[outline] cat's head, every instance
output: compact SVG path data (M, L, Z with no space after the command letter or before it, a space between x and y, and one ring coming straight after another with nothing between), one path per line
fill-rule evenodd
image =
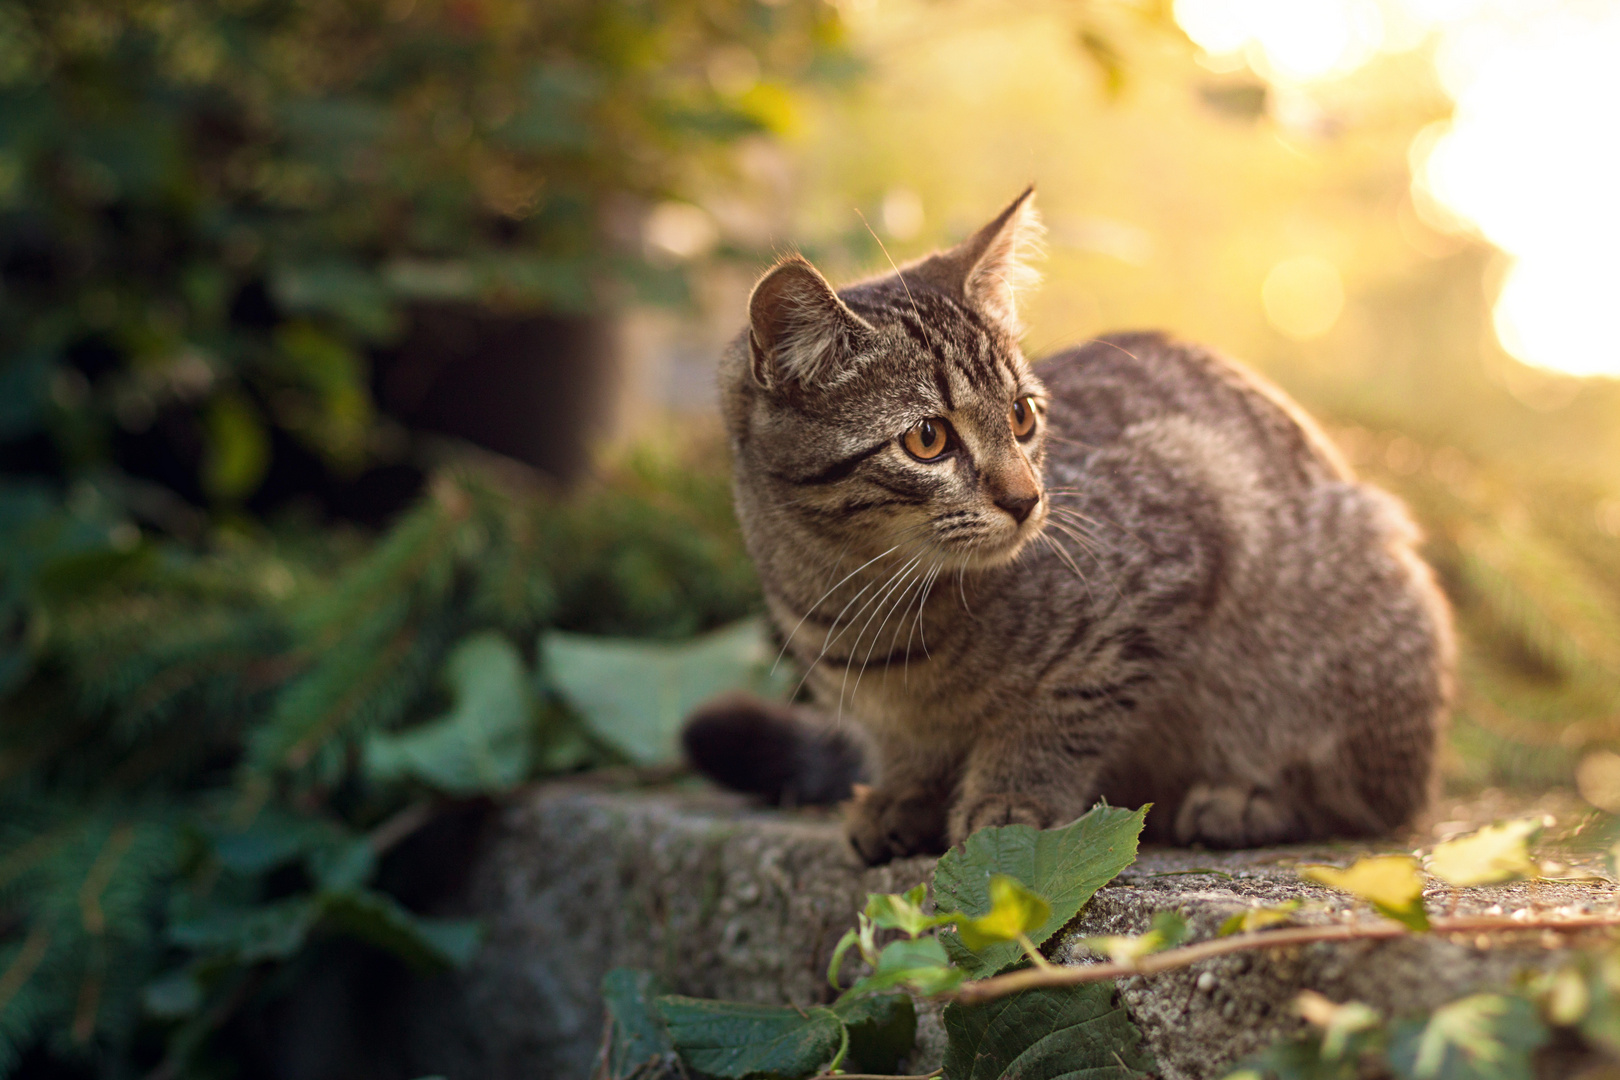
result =
M773 517L771 529L781 529L784 515L855 553L893 547L953 566L992 566L1008 561L1039 533L1048 512L1041 477L1046 417L1046 390L1032 375L1018 345L1017 292L1036 276L1027 266L1041 232L1030 189L963 243L879 277L835 291L808 261L796 256L780 260L756 285L749 301L749 328L729 354L724 376L728 420L738 455L741 506Z

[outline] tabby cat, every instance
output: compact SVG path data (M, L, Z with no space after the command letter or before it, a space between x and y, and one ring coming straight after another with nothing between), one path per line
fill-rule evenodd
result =
M1356 482L1318 429L1275 388L1209 351L1150 332L1103 337L1031 365L1020 352L1016 302L1040 228L1029 190L961 245L836 292L803 257L784 257L754 287L745 331L723 357L720 375L739 519L784 648L804 672L811 707L732 698L700 711L686 729L687 752L701 769L737 787L795 801L849 800L848 836L866 862L940 851L986 825L1063 825L1099 800L1132 807L1151 800L1150 838L1225 847L1384 833L1405 823L1427 800L1447 697L1451 648L1447 610L1413 549L1415 529L1393 498ZM864 766L873 783L850 785Z

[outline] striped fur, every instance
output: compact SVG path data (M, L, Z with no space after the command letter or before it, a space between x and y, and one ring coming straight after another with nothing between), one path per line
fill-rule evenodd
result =
M1449 617L1413 547L1415 531L1394 499L1354 481L1315 427L1275 389L1212 353L1150 333L1107 337L1029 365L1018 348L1015 291L1036 225L1029 192L960 246L835 293L804 259L788 259L765 275L750 302L750 327L722 360L723 409L734 449L737 510L776 625L825 721L861 741L878 779L850 808L850 838L867 862L944 847L984 825L1023 822L1044 827L1072 820L1101 797L1125 806L1153 800L1152 836L1228 847L1387 831L1407 821L1427 798L1449 685ZM947 417L961 445L938 462L917 461L902 448L901 434L928 417ZM1040 501L1022 522L996 504L1001 494L1038 477ZM1028 443L1013 437L1007 411L1028 394L1040 418Z

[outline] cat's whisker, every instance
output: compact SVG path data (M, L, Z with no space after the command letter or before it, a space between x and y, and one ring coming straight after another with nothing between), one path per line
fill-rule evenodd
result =
M792 631L787 636L771 669L773 675L792 642L799 629L821 603L825 601L836 590L866 567L897 550L901 545L896 544L851 572L829 589L813 604L807 609ZM843 550L847 550L847 541L839 556L841 562Z
M920 579L920 574L914 578L909 573L907 583L895 598L877 629L862 661L861 668L857 675L854 689L851 693L852 699L857 696L860 684L883 630L889 619L899 607L901 599L909 596L912 588ZM922 557L918 557L919 568ZM906 606L909 608L909 599Z
M907 662L903 679L903 684L909 687L909 675L912 637L918 633L932 587L944 563L937 560L933 565L926 579L917 608L917 612L912 621L912 629L908 633L906 650ZM922 627L921 643L925 658L931 660L926 641L926 627Z

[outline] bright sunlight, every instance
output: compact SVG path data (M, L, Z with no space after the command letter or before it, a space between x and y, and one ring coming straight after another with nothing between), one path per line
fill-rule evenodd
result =
M1620 5L1596 0L1362 0L1177 0L1174 14L1189 36L1216 60L1242 58L1275 85L1292 88L1346 74L1381 52L1432 46L1440 81L1455 104L1454 117L1420 134L1413 144L1414 202L1436 228L1476 230L1510 258L1495 301L1494 327L1504 349L1527 364L1571 374L1620 376L1620 351L1609 315L1620 292L1620 146L1612 136L1612 108L1620 98Z

